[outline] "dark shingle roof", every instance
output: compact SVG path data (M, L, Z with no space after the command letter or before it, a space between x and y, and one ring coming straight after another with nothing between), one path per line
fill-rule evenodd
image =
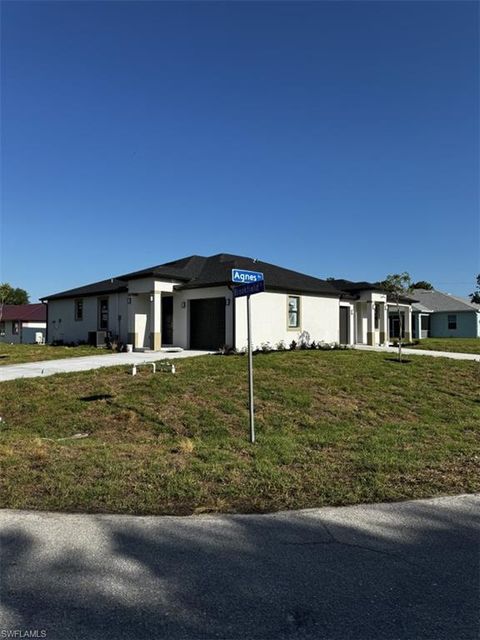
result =
M280 290L293 292L340 296L340 291L330 282L268 263L241 256L229 254L218 254L210 257L204 257L195 255L130 273L107 280L80 287L45 297L44 300L84 296L121 291L127 291L127 280L150 276L160 279L178 282L176 289L206 287L231 284L231 272L233 268L261 271L265 274L266 290Z
M39 322L46 322L46 308L44 304L38 303L34 304L12 305L2 305L0 321L6 321Z
M338 296L339 292L330 282L265 262L246 257L229 254L219 254L205 258L202 265L198 264L199 268L196 273L189 281L177 288L192 288L213 286L231 283L231 269L241 269L264 272L265 286L267 290L280 290L294 292L320 294Z
M84 286L78 287L42 298L42 300L51 300L64 298L88 296L127 291L127 286L125 282L116 278L112 278Z
M373 283L365 281L356 282L343 279L334 279L329 281L334 287L342 291L352 293L358 293L362 291L369 290L377 291L385 293L385 290L381 288L378 283Z

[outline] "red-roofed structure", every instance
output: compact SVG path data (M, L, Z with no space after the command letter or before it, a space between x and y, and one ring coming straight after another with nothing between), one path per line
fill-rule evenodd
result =
M40 303L36 304L10 305L0 305L0 342L13 343L27 343L44 342L46 333L47 311L45 304Z
M10 305L4 305L0 310L0 319L4 321L11 320L15 320L25 322L46 322L47 316L46 305L40 303L36 304Z

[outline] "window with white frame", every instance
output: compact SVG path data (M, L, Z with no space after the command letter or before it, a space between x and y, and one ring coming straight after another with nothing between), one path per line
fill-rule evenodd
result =
M18 335L19 333L19 321L12 321L12 334L14 335Z
M288 328L291 329L300 328L300 296L288 296Z

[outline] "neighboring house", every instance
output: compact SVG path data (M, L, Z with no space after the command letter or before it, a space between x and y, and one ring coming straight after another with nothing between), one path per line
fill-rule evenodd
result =
M133 346L136 350L155 349L171 345L189 349L215 350L225 345L242 349L247 344L246 299L232 297L231 269L236 268L263 272L265 277L265 292L251 296L253 341L256 348L267 342L273 346L282 341L288 346L293 340L300 341L383 344L389 340L388 319L389 307L385 293L369 283L351 283L347 281L327 281L252 259L228 254L220 254L209 257L192 256L48 296L42 299L48 303L48 341L76 342L83 341L101 345L109 335ZM405 306L406 316L410 318L410 306Z
M47 325L46 320L47 313L45 304L38 304L8 305L0 305L0 342L7 343L41 343L45 342Z
M408 297L401 297L398 305L392 298L379 284L367 282L355 282L338 279L330 279L331 283L342 292L340 303L340 315L342 321L342 314L347 315L346 306L350 313L350 333L355 344L382 345L388 344L392 339L400 337L400 325L399 310L402 317L402 338L409 342L412 335L412 319L411 306L412 300ZM346 342L351 343L351 339Z
M473 304L467 299L434 290L415 289L412 293L412 297L417 301L412 305L413 319L413 334L414 338L438 337L480 337L480 305Z

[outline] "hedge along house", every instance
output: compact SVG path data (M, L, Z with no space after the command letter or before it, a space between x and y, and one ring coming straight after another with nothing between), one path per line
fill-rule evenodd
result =
M415 289L412 294L416 301L412 306L413 314L413 336L417 338L438 337L451 337L480 338L480 305L476 305L465 299L435 290Z
M47 314L46 305L42 304L25 304L21 305L0 305L0 342L18 344L24 344L41 343L45 341L46 331L46 318Z
M371 326L371 344L388 340L386 323L383 318L383 331L376 330L372 306L357 304L359 292L340 289L337 284L260 261L229 254L219 254L210 257L192 256L45 297L48 304L48 341L74 342L85 341L101 345L109 334L122 342L129 343L137 350L158 350L163 347L174 346L186 349L217 350L225 345L241 349L247 344L246 299L232 297L231 271L235 268L264 272L266 291L251 297L253 342L256 348L267 342L274 347L281 341L287 346L293 341L341 342L352 345L359 337L367 342L369 338L355 328ZM358 320L354 314L368 312L371 316ZM386 294L375 291L371 295L383 300Z

